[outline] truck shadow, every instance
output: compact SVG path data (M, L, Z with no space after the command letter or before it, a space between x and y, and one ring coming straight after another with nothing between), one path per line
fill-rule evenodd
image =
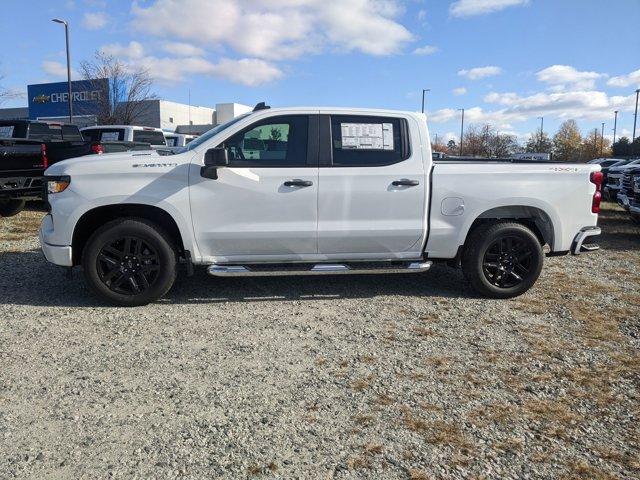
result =
M221 278L208 276L203 268L197 268L194 277L187 277L182 270L173 288L158 304L212 304L230 302L305 301L336 299L369 298L380 296L420 297L476 297L467 285L460 271L451 269L443 265L434 265L431 271L419 274L313 276ZM88 307L108 306L87 289L80 268L75 268L71 276L67 277L67 270L47 263L39 249L30 251L0 253L0 262L5 273L0 280L0 297L5 305Z

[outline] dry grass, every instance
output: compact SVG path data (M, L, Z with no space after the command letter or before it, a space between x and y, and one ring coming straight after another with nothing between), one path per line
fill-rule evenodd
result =
M350 385L351 388L356 391L361 392L365 390L371 386L371 382L375 379L375 375L369 375L369 376L352 381Z
M409 469L408 471L409 479L412 480L430 480L434 477L429 476L428 474L421 470L415 469Z
M11 242L24 240L26 238L37 236L42 218L46 213L42 211L34 211L26 210L16 216L7 218L0 218L0 238L5 241L8 241L9 245L4 248L0 247L0 252L7 252L12 251Z
M560 479L567 480L581 480L585 479L594 480L610 480L618 477L593 466L582 460L574 461L567 462L566 466L567 470Z
M375 419L372 415L360 414L353 416L352 419L358 426L363 427L369 426L373 425Z

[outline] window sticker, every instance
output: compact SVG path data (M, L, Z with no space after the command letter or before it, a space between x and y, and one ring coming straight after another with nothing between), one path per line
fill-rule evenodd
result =
M14 126L0 126L0 138L12 138L14 129Z
M342 149L371 150L394 150L393 127L393 123L341 123L341 135Z
M101 132L101 141L118 141L119 137L119 133L117 132Z

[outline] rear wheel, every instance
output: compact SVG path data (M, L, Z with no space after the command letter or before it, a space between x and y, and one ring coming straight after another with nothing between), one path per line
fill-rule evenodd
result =
M25 200L19 199L0 199L0 217L8 217L15 216L23 210L25 206Z
M167 235L156 226L141 219L118 219L105 225L94 233L85 246L82 256L82 264L85 277L89 285L96 293L110 302L124 306L135 306L144 305L156 300L168 292L176 278L176 256Z
M462 258L463 272L476 291L491 298L508 298L517 296L525 292L535 283L542 269L544 255L539 240L531 230L522 224L510 222L497 222L479 226L470 233L466 243Z

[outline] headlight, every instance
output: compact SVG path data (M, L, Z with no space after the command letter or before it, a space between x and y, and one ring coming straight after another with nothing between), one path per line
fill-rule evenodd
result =
M65 190L70 184L71 180L69 176L59 176L57 177L47 177L47 193L52 194L59 193Z

